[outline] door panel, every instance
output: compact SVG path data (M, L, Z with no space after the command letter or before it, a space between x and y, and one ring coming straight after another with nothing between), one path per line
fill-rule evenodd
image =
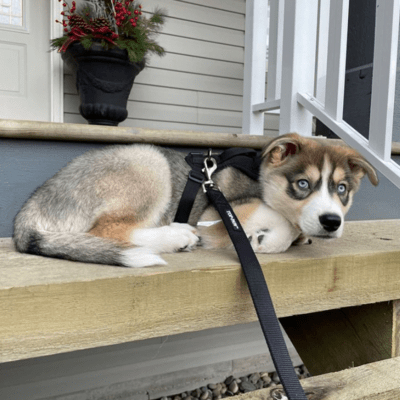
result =
M0 118L10 119L50 121L51 105L50 81L51 77L49 44L50 36L50 9L48 0L22 0L22 26L6 23L6 16L0 14L0 53ZM13 0L2 0L0 9L6 11Z

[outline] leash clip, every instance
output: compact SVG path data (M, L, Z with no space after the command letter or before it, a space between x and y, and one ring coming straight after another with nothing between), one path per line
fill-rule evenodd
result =
M209 148L207 157L205 157L204 162L204 167L202 170L206 177L206 180L202 185L204 193L206 193L208 188L208 187L213 188L215 185L211 177L217 168L217 163L214 157L212 157L212 150L210 149Z

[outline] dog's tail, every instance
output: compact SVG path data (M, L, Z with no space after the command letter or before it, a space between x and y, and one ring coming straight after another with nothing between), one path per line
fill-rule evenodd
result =
M81 262L92 263L130 267L144 267L154 265L166 265L165 261L151 250L143 247L127 247L114 241L105 239L86 233L58 232L53 232L31 229L21 230L17 228L14 232L13 239L16 248L18 252L64 259Z

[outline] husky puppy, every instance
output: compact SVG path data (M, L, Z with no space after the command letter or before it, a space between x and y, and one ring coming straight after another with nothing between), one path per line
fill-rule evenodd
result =
M182 153L150 145L121 145L88 152L73 160L34 192L15 218L13 239L17 250L21 252L76 261L135 267L165 264L159 253L189 250L198 244L200 235L202 245L207 248L226 248L231 246L228 235L218 215L208 203L206 195L199 190L188 224L172 223L190 169ZM231 166L213 175L213 179L231 203L255 251L265 253L284 252L294 243L308 243L308 236L339 238L343 231L344 217L351 205L354 193L358 190L361 178L366 174L373 185L379 184L375 169L356 152L350 148L325 144L293 133L275 138L262 152L259 180L255 181Z

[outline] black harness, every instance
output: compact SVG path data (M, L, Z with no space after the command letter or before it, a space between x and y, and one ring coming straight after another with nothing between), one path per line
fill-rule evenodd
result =
M261 158L259 154L256 150L243 148L231 148L218 155L210 154L206 157L203 153L193 152L188 154L185 158L186 161L192 169L189 173L187 182L180 200L174 222L187 223L194 202L199 189L206 181L206 177L204 169L205 158L212 158L215 162L216 168L213 172L218 172L227 167L234 167L244 173L252 179L258 181Z
M207 155L200 153L190 153L185 159L192 168L189 173L188 180L182 195L175 218L175 222L187 223L198 189L202 186L209 200L220 214L238 255L262 329L276 369L289 400L307 400L293 367L274 308L270 294L260 265L248 239L240 223L222 192L214 183L212 178L213 173L229 166L239 169L254 180L258 180L261 160L256 150L242 149L229 149L218 155L213 155L210 149Z

